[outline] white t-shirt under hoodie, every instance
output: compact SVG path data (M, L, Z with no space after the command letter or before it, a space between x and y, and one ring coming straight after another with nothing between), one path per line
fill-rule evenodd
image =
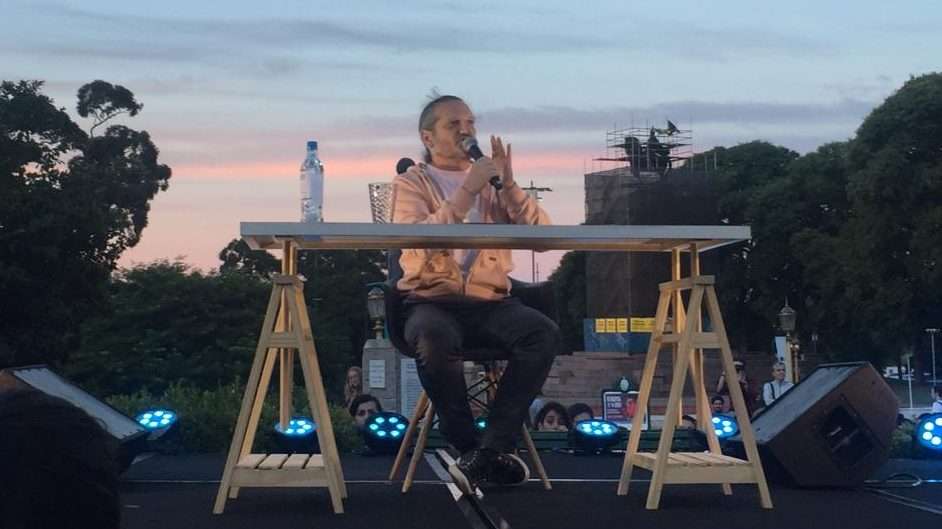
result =
M439 169L427 164L426 172L440 189L445 199L450 198L461 186L471 169L464 171L452 171ZM478 253L478 249L452 249L453 257L465 278ZM465 219L465 223L482 223L482 217L480 209L481 199L479 194L474 201Z

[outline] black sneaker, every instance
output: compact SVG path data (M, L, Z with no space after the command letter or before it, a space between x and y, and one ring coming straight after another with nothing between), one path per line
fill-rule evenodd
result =
M514 454L510 453L499 453L491 462L490 470L487 477L489 482L496 485L505 486L511 486L524 484L528 481L530 474L528 467L521 458Z
M458 488L466 495L474 496L478 484L488 479L492 462L498 458L497 452L489 449L477 448L467 452L459 457L454 464L449 465L448 470Z

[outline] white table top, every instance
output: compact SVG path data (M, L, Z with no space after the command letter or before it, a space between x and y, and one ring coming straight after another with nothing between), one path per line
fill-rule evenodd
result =
M401 224L270 222L242 222L240 228L242 237L252 249L281 249L284 241L292 241L301 249L377 249L400 248L497 248L544 250L598 250L648 252L661 252L676 249L688 252L693 244L701 252L751 239L750 226L709 225L700 226L657 225L653 226L577 225L538 226L497 224Z

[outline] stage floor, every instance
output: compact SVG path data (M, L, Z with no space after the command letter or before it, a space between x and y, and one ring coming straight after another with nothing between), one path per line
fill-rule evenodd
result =
M876 481L904 471L926 480L920 487L847 490L808 490L771 486L775 509L767 511L760 508L755 486L734 486L734 495L725 497L718 486L665 486L659 511L644 510L649 474L637 469L627 497L615 495L621 456L576 456L564 453L541 452L554 489L546 492L538 481L507 489L485 489L482 504L494 520L503 520L509 527L542 529L599 527L728 528L885 528L914 524L937 525L942 519L942 461L891 460L873 477ZM239 499L228 501L224 515L212 515L212 507L224 463L223 454L175 456L155 455L136 462L123 477L121 492L124 528L212 528L303 527L336 528L484 528L457 503L435 469L424 461L417 473L415 486L407 495L399 493L399 484L385 481L393 457L350 455L341 457L349 492L344 515L333 515L326 489L241 489Z

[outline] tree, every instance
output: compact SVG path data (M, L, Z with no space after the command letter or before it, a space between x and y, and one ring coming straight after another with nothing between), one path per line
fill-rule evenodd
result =
M550 276L549 280L553 282L559 318L559 327L566 345L570 351L584 350L584 320L587 316L586 293L586 252L571 251L563 255L559 265Z
M321 366L329 394L336 400L342 400L342 387L346 371L352 365L361 365L362 348L371 333L366 305L367 284L385 280L386 255L376 250L325 250L298 252L298 271L306 278L305 293Z
M818 347L829 357L846 360L861 359L861 353L867 350L860 340L854 323L855 303L849 300L847 279L850 275L846 255L848 247L843 231L851 213L846 190L849 175L848 160L849 142L837 142L824 145L795 161L789 170L789 184L793 190L793 196L801 198L796 203L790 204L799 223L789 238L789 252L798 262L800 276L789 289L789 301L799 314L798 333L803 343L810 343L812 333L819 337ZM870 357L870 361L879 362L878 358Z
M4 194L0 204L0 299L16 301L0 304L0 367L46 362L58 363L80 344L78 330L83 320L104 307L109 276L123 251L137 243L147 222L150 199L167 187L172 171L157 161L158 151L147 133L114 124L100 137L92 138L85 134L63 109L55 107L52 100L41 93L41 81L5 82L0 83L0 188ZM128 101L109 102L105 93L88 104L89 109L123 108Z
M234 239L217 255L222 262L219 269L220 273L242 272L261 278L269 278L272 274L280 271L280 261L265 250L252 250L243 239Z
M66 373L89 390L100 395L129 394L144 389L159 394L177 381L208 390L247 376L253 359L271 287L267 280L247 274L205 274L178 262L158 261L116 273L110 285L108 311L86 321L82 328L82 345L66 365Z
M784 300L787 286L796 273L787 249L789 230L798 228L794 216L790 209L794 198L785 182L790 164L799 157L796 152L765 142L755 141L730 148L719 147L702 155L716 159L716 170L712 175L718 197L718 216L724 224L752 226L752 239L746 243L720 249L717 276L717 289L732 347L741 350L762 350L770 347L775 323L775 316Z
M939 326L939 310L942 305L942 72L912 78L868 115L858 130L849 154L850 175L848 193L853 215L842 235L852 243L847 255L849 278L847 285L860 331L875 350L890 351L913 351L923 334L922 328Z
M81 117L86 118L90 116L94 117L94 122L89 131L90 136L94 136L94 129L120 114L128 114L133 117L144 107L136 101L132 92L120 85L114 85L101 80L96 80L81 87L78 92L77 112Z
M366 306L367 284L385 280L386 257L382 252L373 250L319 250L298 252L297 272L305 278L304 295L307 304L320 365L328 393L335 400L342 400L342 387L347 368L361 363L362 348L369 335L370 326ZM262 250L252 250L242 241L233 240L219 253L223 264L220 269L224 273L238 272L257 277L266 277L282 268L279 260Z

